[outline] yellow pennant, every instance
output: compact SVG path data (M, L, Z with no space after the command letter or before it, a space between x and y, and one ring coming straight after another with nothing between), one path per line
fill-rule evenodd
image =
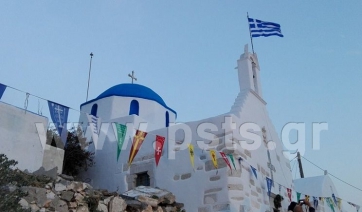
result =
M320 200L323 205L324 203L324 197L320 197Z
M210 150L210 155L212 159L213 164L216 169L218 169L217 159L215 150Z
M194 146L191 144L188 145L189 151L191 164L194 169Z
M342 201L342 199L338 198L337 197L337 201L338 205L337 205L339 209L340 211L341 209L342 205L341 207Z

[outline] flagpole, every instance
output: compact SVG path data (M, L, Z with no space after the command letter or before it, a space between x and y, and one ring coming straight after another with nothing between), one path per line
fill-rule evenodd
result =
M88 96L89 86L91 73L91 69L92 61L93 54L91 51L90 56L91 56L90 61L89 74L88 81L87 92L86 101L88 101Z
M251 32L249 21L249 16L247 11L247 17L248 23L249 31L251 42L251 43L253 54L255 54L253 46L253 41L252 37Z

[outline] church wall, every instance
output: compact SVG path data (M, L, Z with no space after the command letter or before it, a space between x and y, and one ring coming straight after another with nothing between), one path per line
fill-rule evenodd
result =
M36 171L38 169L42 166L44 152L35 123L39 123L46 128L48 124L47 118L19 108L0 102L0 153L7 155L8 158L18 161L17 167L22 170L26 169L30 172Z
M265 127L266 141L274 141L277 148L269 150L271 162L275 169L273 172L274 186L271 191L275 194L279 194L284 197L283 208L286 209L289 204L286 188L293 188L292 179L289 160L283 155L283 146L268 115L265 105L254 92L245 93L245 100L238 118L241 123L255 123L261 128ZM253 150L241 149L240 147L238 152L243 153L242 157L251 163L262 177L262 181L258 180L260 185L259 187L266 189L266 185L265 176L271 178L271 173L267 163L269 161L267 152L267 148L263 140L261 142L260 148ZM256 133L262 137L263 133L259 131ZM281 189L279 193L279 184L282 184ZM259 190L257 185L255 189Z

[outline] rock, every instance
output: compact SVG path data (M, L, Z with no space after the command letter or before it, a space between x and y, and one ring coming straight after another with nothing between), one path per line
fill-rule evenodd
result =
M89 212L88 206L80 206L82 207L77 207L79 208L75 211L78 212Z
M93 189L93 188L90 184L86 183L83 183L83 186L84 190L87 189Z
M109 212L122 212L126 209L127 205L125 201L122 198L118 197L112 197L108 205L109 209Z
M185 206L184 205L183 203L179 203L175 202L172 204L171 205L176 207L177 209L181 209Z
M162 203L168 204L172 204L174 203L176 198L173 194L170 193L162 197Z
M153 211L156 212L163 212L163 210L159 205L157 209L158 210Z
M52 201L53 200L49 199L44 203L43 207L45 208L49 208Z
M46 203L47 199L47 198L46 194L47 190L43 188L29 187L22 187L21 189L22 191L27 193L28 195L23 198L29 203L35 203L39 206L41 207Z
M106 205L102 203L99 203L97 209L99 211L104 212L108 212L108 209Z
M55 211L60 212L68 212L68 207L66 202L62 200L57 196L55 196L55 197L52 201L50 205L50 208L53 208Z
M145 209L140 212L153 212L152 208L149 204L146 209Z
M129 208L142 210L147 208L148 205L142 202L135 200L130 200L126 199L127 209Z
M74 177L63 174L62 174L58 175L58 176L66 180L70 181L74 181Z
M53 183L49 183L47 184L46 184L45 188L50 189L54 188L53 187Z
M61 199L66 201L68 202L72 200L74 195L74 192L72 191L62 191L61 194Z
M31 211L39 211L40 209L35 203L33 204L28 205L30 206Z
M170 206L166 206L165 208L164 206L164 211L167 212L172 212L177 211L176 207Z
M56 183L54 187L54 190L58 192L65 191L67 189L66 185L65 185L61 183Z
M83 183L79 182L72 182L67 186L67 190L70 190L75 192L79 192L84 190Z
M116 192L109 192L106 190L102 190L101 192L103 196L118 196L118 193Z
M78 205L77 202L69 202L68 204L68 208L71 209L76 209Z
M51 191L50 192L46 194L46 198L51 200L55 198L55 194Z
M21 198L21 201L20 199L19 203L23 209L28 209L29 208L29 204L25 199Z
M103 200L103 201L105 205L108 205L110 201L112 198L113 197L109 197Z
M84 201L84 196L78 193L74 193L76 194L74 196L76 201L79 205L79 203L83 203Z
M157 207L159 202L158 201L157 199L149 198L151 197L142 196L138 196L137 199L139 201L148 204L146 205L151 205L153 207Z

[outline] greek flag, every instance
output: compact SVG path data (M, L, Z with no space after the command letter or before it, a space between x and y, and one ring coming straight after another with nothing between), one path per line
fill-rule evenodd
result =
M271 22L267 22L256 19L250 18L248 18L250 31L252 37L258 37L262 36L266 37L271 36L276 36L283 37L282 32L281 34L281 29L279 24Z

